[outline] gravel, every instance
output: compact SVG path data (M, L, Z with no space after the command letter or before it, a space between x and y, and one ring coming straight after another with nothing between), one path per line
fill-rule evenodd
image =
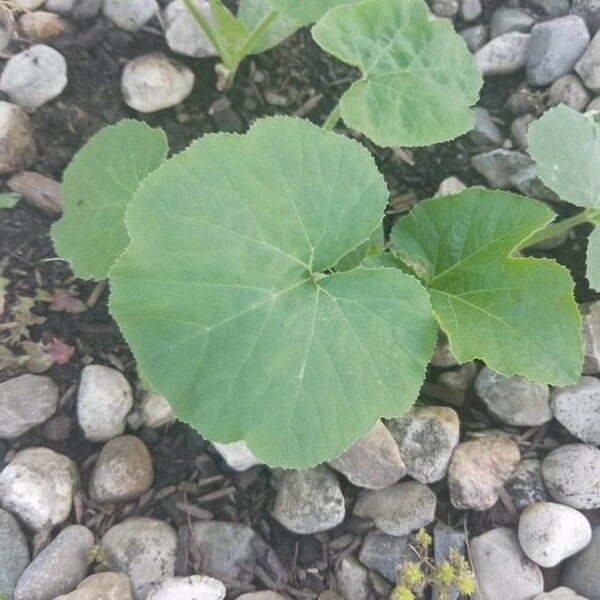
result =
M494 38L477 51L475 55L475 59L478 67L482 72L484 76L488 76L507 75L515 73L524 68L527 62L528 51L530 42L530 34L517 32L509 32Z
M223 458L229 467L237 471L244 471L254 466L262 464L260 460L250 451L245 441L239 441L225 444L213 443L215 448Z
M168 46L173 52L196 58L217 56L216 50L185 6L182 0L173 0L167 6L163 13L165 28L165 38ZM214 25L213 17L208 0L195 0L196 4L205 17L209 24Z
M103 5L103 12L106 17L119 28L125 31L134 32L139 30L159 12L159 6L156 0L104 0Z
M79 584L76 590L65 595L58 596L55 600L132 600L131 587L128 577L122 573L107 573L109 572L91 575Z
M198 575L194 575L189 577L177 577L167 579L162 582L148 595L147 600L222 600L225 598L226 590L222 582L210 577Z
M582 303L579 308L582 315L582 334L584 349L584 354L583 375L589 375L600 373L600 301Z
M37 152L32 123L26 113L20 106L0 100L0 175L24 169L30 166L36 160Z
M578 74L589 89L596 93L600 93L600 31L594 37L584 53L576 64L575 68Z
M591 96L579 77L573 74L567 74L555 81L548 90L548 106L555 106L562 103L580 112L583 111L591 100Z
M600 564L600 525L593 528L591 541L585 549L575 556L567 561L561 575L561 584L570 588L588 600L600 600L600 569L598 568Z
M18 523L14 516L8 512L0 509L0 597L3 593L10 600L14 600L14 592L18 581L21 575L29 564L29 550L27 540Z
M410 546L410 536L395 536L389 535L380 531L371 531L365 537L359 555L359 560L365 565L378 573L392 583L396 582L397 575L400 565L407 560L416 560L417 556Z
M528 33L536 22L536 20L529 12L517 8L505 7L501 7L494 11L490 21L490 37L495 38L510 32Z

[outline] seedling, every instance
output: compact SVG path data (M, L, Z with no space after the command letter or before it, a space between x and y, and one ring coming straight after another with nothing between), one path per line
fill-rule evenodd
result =
M300 119L277 117L257 121L245 135L212 134L195 141L187 150L167 160L163 133L129 120L98 133L75 158L63 177L65 215L52 232L58 252L70 260L78 276L111 279L110 308L136 358L139 371L146 383L169 400L178 416L215 442L244 441L261 460L276 466L309 467L337 455L381 417L398 417L415 401L434 347L438 325L447 333L451 349L461 362L480 358L496 370L558 385L576 382L581 366L580 320L568 271L553 261L513 256L515 250L553 220L554 212L539 202L505 192L473 188L458 195L421 202L392 229L389 252L382 253L381 221L389 198L385 183L368 151L358 142L330 131L340 117L379 143L416 145L445 140L471 128L470 106L481 81L463 44L446 24L431 22L422 0L367 0L335 7L315 26L314 37L323 46L364 73L343 97L322 128ZM440 80L440 61L448 60L452 59ZM444 100L436 98L443 86Z

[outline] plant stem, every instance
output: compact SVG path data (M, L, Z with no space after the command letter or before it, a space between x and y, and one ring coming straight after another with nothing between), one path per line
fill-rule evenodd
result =
M242 61L252 50L254 46L263 34L270 26L278 16L277 10L271 10L249 35L245 42L236 54L236 64Z
M207 20L202 12L195 3L194 0L183 0L186 7L215 48L221 59L224 60L224 51L216 33Z
M535 233L523 242L519 248L529 247L560 235L581 224L590 223L596 225L600 224L600 211L594 209L588 208L571 217L555 223L551 223L543 229Z
M331 112L323 124L322 128L328 131L333 130L336 125L341 117L341 111L339 103L338 103Z

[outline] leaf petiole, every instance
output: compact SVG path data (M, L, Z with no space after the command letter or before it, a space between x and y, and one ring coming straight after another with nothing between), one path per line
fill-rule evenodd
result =
M324 122L322 128L328 131L332 131L340 119L341 117L341 110L338 102Z
M586 223L590 223L596 226L600 224L600 211L590 208L588 208L571 217L558 222L552 223L547 226L543 229L535 233L524 241L520 246L520 248L530 247L552 238L556 237L566 232L575 227Z
M186 7L215 48L221 59L225 60L225 52L215 31L205 17L201 10L197 6L193 0L183 0Z

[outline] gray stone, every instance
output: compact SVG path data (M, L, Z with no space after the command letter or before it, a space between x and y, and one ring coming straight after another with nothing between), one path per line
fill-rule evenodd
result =
M432 12L436 15L440 17L449 18L453 18L458 13L459 7L459 0L430 0L430 4Z
M473 110L475 117L475 122L474 127L469 133L470 140L476 145L482 147L491 147L500 146L504 140L504 136L497 125L492 119L488 110L481 107L475 107Z
M396 582L398 570L404 561L408 560L418 560L417 555L411 547L409 536L392 536L379 531L371 531L365 537L359 555L359 560L369 568L375 571L392 583Z
M37 153L32 124L26 112L19 106L8 102L0 101L0 175L23 169L29 167L35 161Z
M600 449L584 444L568 444L553 450L544 460L542 464L542 472L545 484L551 497L558 502L582 510L600 508Z
M380 489L390 486L404 476L406 470L398 447L392 435L379 420L376 425L363 437L352 444L348 449L335 459L329 461L329 465L344 475L352 483L357 486L370 489Z
M449 345L447 338L445 336L438 340L435 350L430 362L433 366L446 368L458 365L458 361L451 351ZM466 189L466 185L457 177L451 176L444 179L440 184L434 196L439 197L450 195L454 195L459 193Z
M535 121L534 115L529 114L525 114L514 119L511 125L510 131L511 133L511 137L516 148L521 151L527 150L528 146L528 129L531 123Z
M555 81L550 88L548 92L548 102L549 106L555 106L559 104L564 104L580 112L584 111L590 100L591 96L577 75L571 74L567 74Z
M555 418L572 434L584 442L594 445L600 445L600 380L584 375L576 385L555 389L552 394L552 408Z
M156 0L104 0L103 5L103 12L106 17L120 29L130 32L134 32L139 30L159 12L159 7Z
M22 34L28 41L36 43L54 39L59 37L65 32L67 25L65 21L53 13L44 11L34 11L36 12L25 13L20 16L18 20L20 30Z
M194 575L187 577L177 577L168 579L162 582L148 595L147 600L222 600L225 598L226 590L223 583L213 578L202 575Z
M367 569L351 555L347 555L337 562L335 569L335 573L338 591L345 600L368 600L370 592L369 578Z
M460 11L461 16L464 21L468 22L472 21L476 19L481 15L482 11L482 6L480 0L461 0Z
M548 502L534 503L525 508L520 517L518 527L518 537L522 549L529 558L542 567L549 568L556 566L568 557L572 556L587 546L591 539L591 525L585 516L577 510L570 507Z
M89 365L83 369L77 397L77 413L79 424L85 436L89 441L98 442L107 441L122 434L125 429L127 415L133 404L133 397L130 385L123 375L115 369L99 365Z
M438 383L446 387L449 391L460 399L464 399L466 393L471 387L477 375L479 367L476 363L470 361L461 365L456 370L449 370L441 373L437 379Z
M433 407L413 408L403 417L389 421L388 426L398 446L408 474L421 483L431 483L441 480L446 475L452 454L459 441L460 427L457 413L449 407Z
M382 490L374 490L363 492L356 501L353 512L355 516L373 519L376 527L381 531L390 535L401 536L409 535L414 531L429 524L434 520L436 504L436 496L426 485L413 481L399 483Z
M110 528L101 541L101 545L108 567L116 571L124 572L129 577L133 591L134 600L145 600L154 585L167 578L174 576L177 547L177 534L171 526L162 521L145 517L131 517Z
M121 82L121 88L126 104L139 112L146 113L154 112L178 105L191 93L195 80L194 74L190 68L185 65L174 60L159 52L154 52L136 58L128 62L123 71Z
M330 470L323 467L299 471L286 471L280 479L273 514L284 526L294 533L303 534L315 533L331 529L342 523L345 515L345 502L336 475Z
M579 594L591 600L600 600L600 569L598 568L600 564L600 526L593 527L592 539L589 545L577 555L568 560L561 574L561 584L566 586L572 589Z
M132 600L131 587L128 577L122 573L113 573L108 572L91 575L80 583L75 591L68 594L59 596L54 600Z
M529 113L537 114L542 112L544 104L544 98L541 91L532 89L524 81L511 93L505 105L507 110L516 116L520 116Z
M459 32L470 52L475 53L485 45L489 38L489 33L487 27L484 25L477 25L463 29Z
M459 444L454 453L451 460L448 473L448 483L451 501L454 506L459 509L470 509L482 511L490 508L498 501L499 491L507 480L518 463L520 458L518 446L511 440L505 436L487 435L486 436Z
M532 28L527 61L527 80L530 85L539 86L549 85L562 76L569 73L583 54L589 42L589 35L586 25L582 18L575 15L571 15L540 23Z
M144 397L141 403L140 410L141 415L146 426L152 428L157 428L175 421L175 416L169 403L163 396L149 391Z
M29 563L29 552L27 540L20 527L13 515L0 509L0 596L5 595L8 600L14 600L14 592L18 581L21 575Z
M15 514L31 529L37 532L48 527L53 527L65 521L70 514L75 490L78 483L78 474L76 464L65 456L46 448L37 447L25 449L17 453L0 474L0 505L5 509Z
M287 598L282 595L272 591L259 591L257 592L251 592L243 594L238 596L237 600L287 600Z
M466 552L466 546L467 542L465 534L462 532L456 531L441 522L436 522L433 533L433 557L436 564L439 565L449 558L451 548L455 550L463 556ZM434 588L432 594L432 600L457 600L461 594L453 586L447 595L442 598L439 593L438 589Z
M82 525L72 525L64 529L33 561L24 572L19 580L15 593L15 600L54 600L56 596L70 592L85 578L88 570L90 553L94 545L94 537L91 531Z
M102 448L90 477L89 492L92 499L100 504L126 502L139 498L151 488L154 480L154 473L152 459L146 446L138 437L127 435L112 439Z
M544 590L544 582L542 573L539 567L527 558L520 548L517 536L512 529L498 527L470 540L470 555L474 573L476 577L481 598L488 600L529 600Z
M490 35L492 39L507 33L512 32L528 33L536 22L536 19L529 13L520 9L508 7L499 7L493 14L490 23Z
M584 19L591 33L594 34L600 29L600 0L573 0L572 13L579 15Z
M212 443L215 448L223 458L230 468L239 471L244 471L256 465L263 464L250 450L244 440L225 444L216 443Z
M67 67L65 59L58 51L44 44L37 44L10 58L6 64L0 78L0 90L6 93L11 101L27 109L33 110L59 96L67 85Z
M543 593L535 597L533 600L589 600L578 595L572 590L568 588L564 587L556 588L551 592Z
M552 420L552 413L549 402L550 391L547 385L534 382L520 376L507 377L487 367L483 367L475 381L475 390L486 406L489 412L508 425L519 426L538 426Z
M94 18L100 11L103 0L74 0L72 15L76 21L85 21Z
M515 73L524 68L527 62L528 50L530 42L530 33L510 32L494 38L476 52L475 57L477 65L482 72L484 76L506 75Z
M0 413L3 417L0 421L0 438L14 438L20 436L34 427L43 423L53 415L56 410L59 398L58 386L48 377L26 374L0 383Z
M588 112L600 112L600 96L599 96L595 98L587 105L586 110Z
M570 0L524 0L527 4L542 11L547 15L553 17L557 17L569 14L571 6L570 5Z
M11 0L11 5L18 9L25 11L32 11L38 9L43 4L45 0Z
M75 0L46 0L44 5L44 9L52 13L63 15L69 15L72 11L74 6Z
M165 9L163 15L165 26L165 38L168 46L174 52L193 57L209 57L217 55L217 51L194 19L190 14L182 0L172 0ZM195 0L198 7L210 25L214 24L209 2L205 0Z
M589 89L596 93L600 93L600 31L596 34L576 65L575 70Z
M582 317L582 333L584 352L583 375L590 375L600 373L600 301L595 301L586 303L580 305L580 310Z
M517 509L520 510L533 503L546 501L548 497L544 483L541 470L541 460L533 458L523 460L519 463L506 483L505 488L511 497Z

